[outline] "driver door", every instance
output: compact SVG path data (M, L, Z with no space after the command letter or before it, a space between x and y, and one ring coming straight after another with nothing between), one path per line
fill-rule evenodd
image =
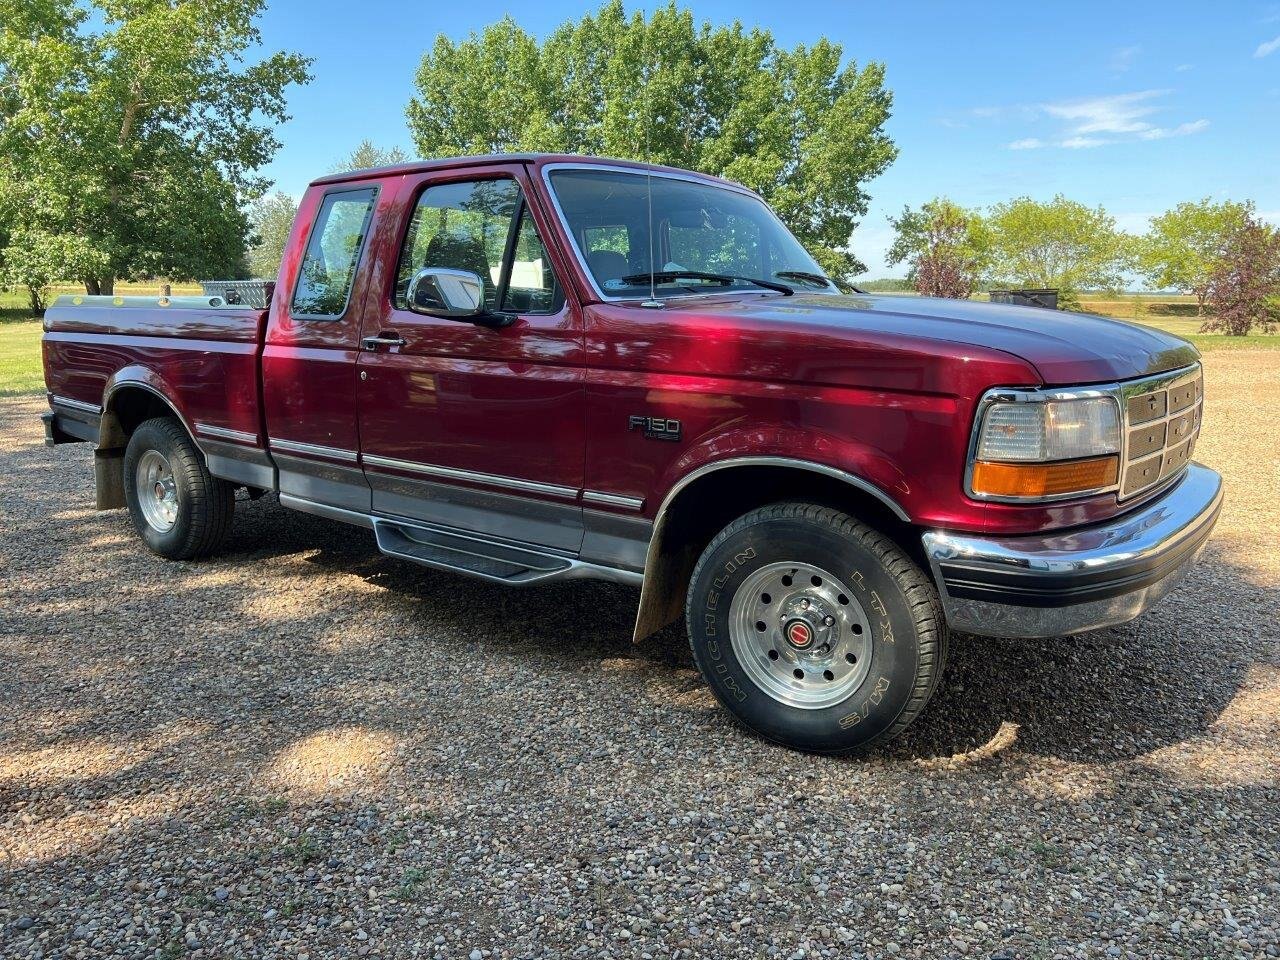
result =
M585 455L582 315L557 278L564 270L542 239L548 232L528 198L523 166L511 165L464 171L451 170L406 177L395 199L398 230L388 231L376 258L384 271L365 306L357 384L361 456L376 513L410 518L465 530L574 552L582 545L581 493ZM514 316L510 325L494 328L409 310L406 295L411 277L425 267L461 271L480 277L485 308Z

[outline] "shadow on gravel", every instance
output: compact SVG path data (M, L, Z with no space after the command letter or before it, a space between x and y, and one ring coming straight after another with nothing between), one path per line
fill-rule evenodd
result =
M1035 642L953 636L943 681L928 709L901 739L879 751L884 761L945 758L988 745L1006 723L1017 726L1015 751L1078 761L1105 762L1135 757L1201 735L1232 700L1252 667L1275 664L1274 641L1261 636L1264 625L1280 622L1280 592L1235 561L1231 543L1218 538L1180 590L1135 624L1080 637ZM50 568L86 549L86 531L103 542L94 549L100 586L80 585L79 594L111 595L113 563L147 564L161 577L174 568L178 582L191 578L187 608L197 617L245 607L246 599L243 580L209 585L221 570L298 555L321 570L353 574L384 592L396 618L431 624L420 648L426 658L431 644L474 645L534 658L533 663L596 678L629 660L630 704L638 694L671 713L670 723L713 722L708 700L691 706L691 664L682 628L677 623L637 648L629 642L637 592L614 584L574 581L517 590L423 568L379 554L369 532L287 510L268 498L239 505L235 529L226 553L212 563L165 565L133 543L127 513L91 514L43 528L56 538L43 555ZM121 696L145 699L153 677L127 669L129 624L104 610L93 625L102 638L80 660L82 672L112 671ZM309 657L321 656L319 638L343 629L323 611L291 611L285 616L242 614L255 630L297 639L300 672ZM220 712L213 693L188 676L174 679L175 706L138 713L126 723L136 733L182 718L217 724ZM275 675L264 692L244 691L245 679L228 677L214 685L239 696L249 715L268 715L282 695L308 709L336 691L309 688L301 675ZM64 585L53 579L18 600L24 610L38 614L66 600ZM49 743L97 732L91 714L32 739ZM375 709L379 721L398 728L414 722L415 715L396 719L394 695ZM27 669L57 669L49 650ZM1232 610L1239 622L1225 625L1218 620L1221 610ZM202 631L199 620L171 628ZM394 686L400 677L382 676L375 681ZM86 683L83 676L67 675L65 684ZM526 658L512 669L528 669Z
M1251 667L1275 653L1258 630L1280 621L1280 589L1255 581L1254 572L1234 562L1231 544L1218 535L1180 589L1136 623L1087 635L1044 641L1001 640L964 635L953 636L943 681L925 714L899 740L879 753L886 760L937 758L967 753L988 744L1005 723L1017 724L1017 751L1080 761L1111 761L1135 757L1202 734L1233 698ZM677 623L635 648L630 641L637 592L614 584L574 581L519 590L426 569L378 554L369 534L297 514L266 500L253 506L256 523L238 523L231 563L314 550L308 561L329 570L344 570L421 608L419 612L439 619L445 634L496 636L509 651L537 651L540 660L571 669L616 658L640 659L656 670L693 668L682 626ZM496 628L514 619L527 628L514 634ZM1240 622L1226 625L1218 620L1220 611L1232 610Z
M892 758L949 756L977 749L994 737L1005 722L1016 724L1018 751L1072 760L1106 762L1131 758L1201 735L1232 701L1252 667L1277 665L1274 640L1266 635L1280 619L1280 589L1257 581L1255 572L1233 562L1231 544L1218 535L1180 589L1135 623L1084 635L1040 641L1004 640L964 635L953 635L944 679L924 715L884 753ZM1234 619L1229 623L1220 619L1227 610Z

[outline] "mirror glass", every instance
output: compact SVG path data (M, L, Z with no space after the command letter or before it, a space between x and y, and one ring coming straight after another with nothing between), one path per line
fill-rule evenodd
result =
M415 274L409 285L408 294L408 305L413 312L455 319L462 319L476 316L483 312L485 300L485 283L479 275L468 271L438 267L425 267Z

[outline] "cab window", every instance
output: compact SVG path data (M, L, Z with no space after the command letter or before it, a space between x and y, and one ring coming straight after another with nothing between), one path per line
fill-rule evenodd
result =
M515 181L508 179L446 183L430 187L422 193L414 209L399 259L393 302L397 309L405 309L409 282L423 268L445 268L475 273L484 282L484 305L487 310L525 314L553 313L559 310L563 300L543 242Z
M374 187L329 193L323 199L307 244L291 304L291 313L295 318L334 319L344 314L348 305L357 264L377 191Z

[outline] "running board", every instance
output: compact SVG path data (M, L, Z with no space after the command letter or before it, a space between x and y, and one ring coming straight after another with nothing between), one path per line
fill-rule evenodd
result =
M378 546L384 553L438 569L465 574L500 583L519 585L560 578L601 576L606 570L565 557L470 534L374 517L373 525Z
M494 539L483 535L335 507L281 492L280 503L289 508L333 520L373 529L379 549L384 553L434 568L478 577L496 582L519 585L569 578L602 579L638 587L643 581L643 573L588 562L541 550L533 546Z

